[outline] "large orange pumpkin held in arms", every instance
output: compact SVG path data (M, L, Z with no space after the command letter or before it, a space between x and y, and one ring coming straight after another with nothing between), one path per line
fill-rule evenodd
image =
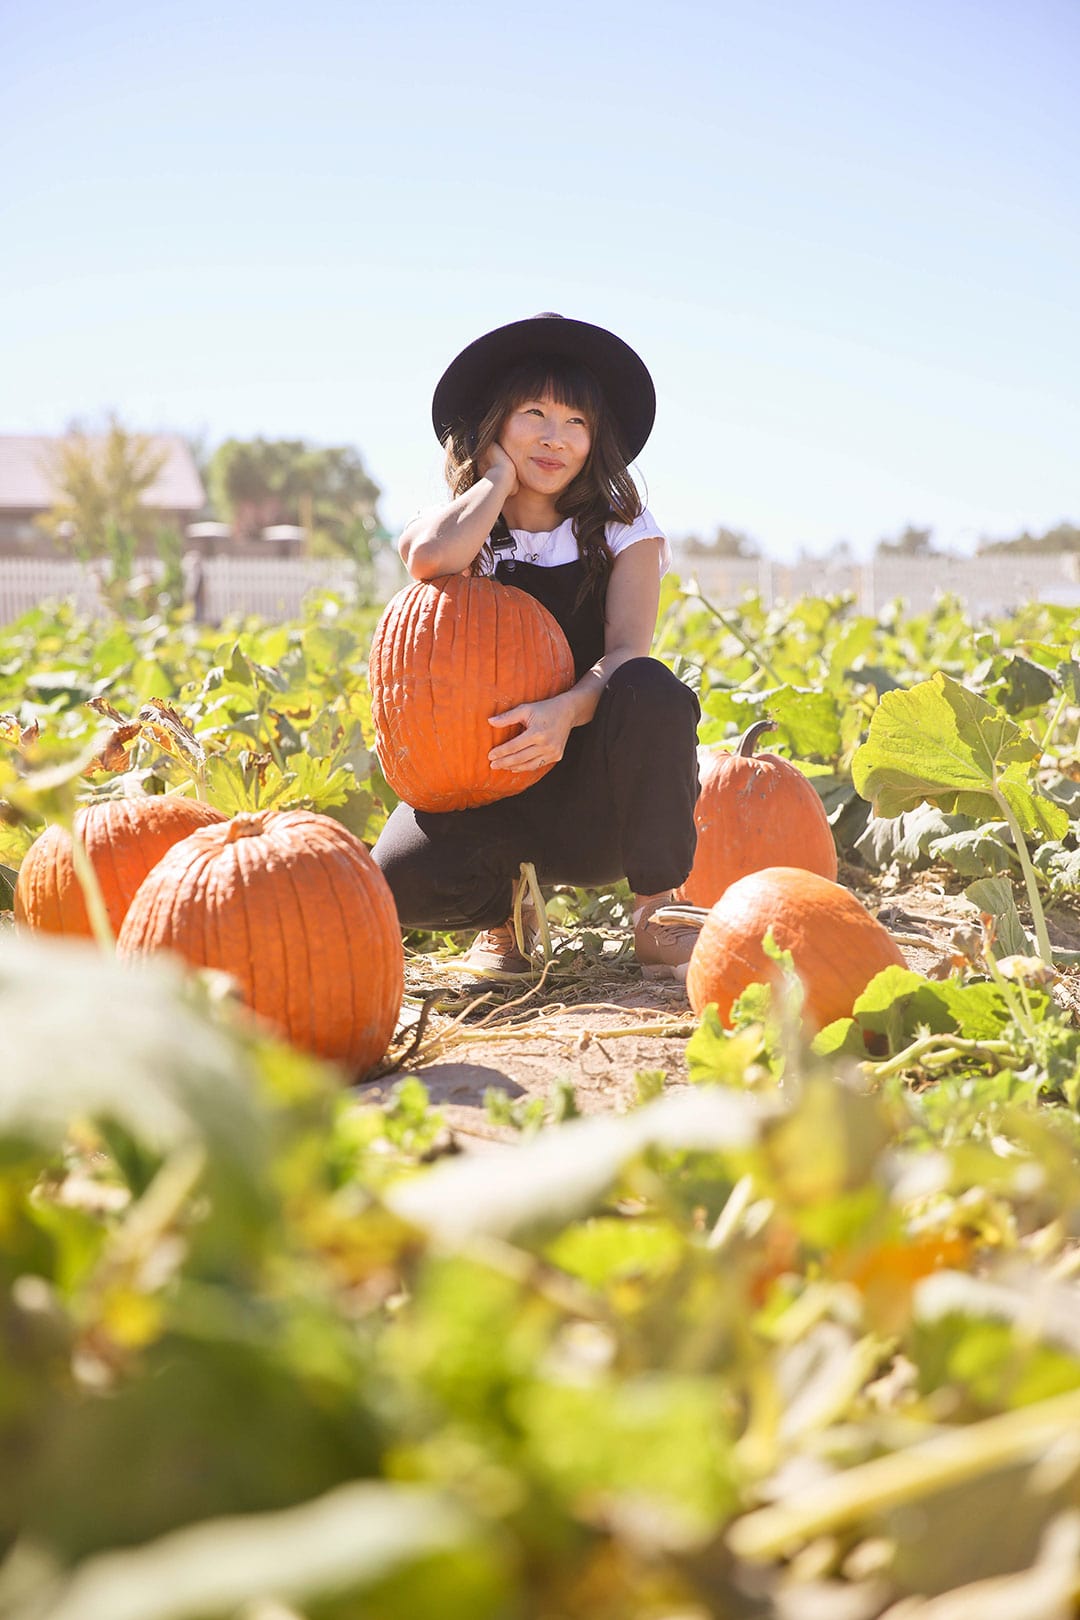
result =
M700 1015L709 1003L716 1002L721 1020L730 1025L733 1001L753 982L775 982L777 966L765 953L762 941L770 930L778 947L791 953L794 967L804 985L803 1021L815 1032L836 1019L850 1015L855 1001L872 978L887 966L906 966L901 952L884 927L870 915L850 891L817 874L795 867L773 867L745 876L729 886L708 913L687 969L687 993L695 1013Z
M521 704L555 696L574 685L574 664L566 638L554 617L529 594L490 578L458 574L415 583L398 593L386 607L374 634L369 669L376 748L383 773L396 794L416 809L437 812L475 807L518 794L545 775L551 764L521 774L492 768L488 751L521 731L521 726L492 727L490 719Z
M747 729L734 751L717 751L705 771L695 813L697 844L693 868L675 898L703 907L713 906L730 884L749 873L771 866L798 866L835 881L838 871L836 848L823 803L813 785L793 763L773 753L755 753L756 742L763 732L774 729L774 722L762 719Z
M220 811L196 800L171 794L114 799L87 805L76 812L74 824L98 880L113 934L118 932L131 901L144 878L171 847L199 828L226 820ZM54 823L37 838L21 864L14 897L15 919L34 931L89 937L93 934L80 884L74 870L71 839L66 829Z
M244 1001L296 1045L343 1064L356 1075L366 1073L385 1052L395 1028L403 993L403 954L397 914L388 885L363 844L338 822L313 811L242 813L223 825L205 828L178 845L155 867L132 902L117 943L119 956L128 959L161 950L174 951L195 965L222 970L236 978Z

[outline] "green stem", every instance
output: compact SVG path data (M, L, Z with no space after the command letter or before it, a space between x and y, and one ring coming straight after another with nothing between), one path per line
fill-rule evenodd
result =
M1071 1392L929 1438L902 1451L878 1457L792 1495L788 1502L762 1508L735 1522L728 1533L728 1543L738 1557L759 1561L774 1558L807 1541L874 1518L896 1507L981 1478L985 1473L1036 1458L1061 1435L1080 1424L1080 1390Z
M751 1175L745 1174L735 1184L708 1238L706 1246L709 1250L718 1251L725 1248L735 1232L754 1196L754 1181Z
M685 594L699 600L709 613L714 615L730 634L734 636L774 684L778 686L786 684L757 647L736 624L729 619L696 589L692 590L686 589Z
M1022 1056L1009 1041L989 1040L979 1041L945 1033L934 1033L922 1036L894 1057L877 1062L867 1061L859 1066L874 1079L883 1078L917 1065L930 1054L953 1052L957 1055L996 1061L999 1067L1022 1061Z
M81 888L93 936L103 951L112 952L116 943L99 881L83 841L72 826L71 832L73 865L74 871Z
M268 697L263 690L257 687L258 695L258 735L260 740L265 739L267 748L278 768L285 774L287 769L286 765L272 732L272 725L267 720L267 713L270 705Z
M1017 1025L1033 1040L1036 1035L1035 1025L1027 997L1022 995L1017 985L1009 981L1000 970L992 945L988 942L984 950L984 960L988 973L1000 991Z
M521 881L516 887L513 918L513 930L516 944L520 953L527 957L531 955L525 938L522 912L526 894L531 901L538 926L541 960L547 962L551 960L553 951L549 923L534 864L530 862L522 862L520 868Z
M1048 933L1036 876L1021 827L1005 796L995 786L993 795L1010 827L1024 876L1040 957L1049 965L1053 964L1054 956Z
M1067 691L1063 691L1054 712L1040 747L1040 761L1046 754L1050 745L1052 738L1068 700L1069 695Z

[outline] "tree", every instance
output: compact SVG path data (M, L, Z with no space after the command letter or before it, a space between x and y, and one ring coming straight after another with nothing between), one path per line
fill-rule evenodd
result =
M720 525L716 530L712 539L706 541L695 535L688 536L681 541L681 547L685 554L727 558L758 558L761 554L760 544L746 533Z
M760 545L755 539L743 532L720 525L716 530L711 547L713 555L722 557L751 559L760 557L761 551Z
M208 475L213 504L218 513L233 524L236 534L250 538L272 524L290 523L304 527L317 549L336 550L365 561L370 556L369 538L378 528L377 503L380 490L365 470L360 453L351 446L316 447L302 440L255 440L229 439L219 446L210 459Z
M127 431L115 416L109 416L106 431L97 435L74 423L51 457L47 469L57 499L39 524L84 562L108 565L98 569L100 591L104 601L122 616L153 613L180 604L185 593L182 567L183 537L145 498L164 467L168 452L155 445L151 437ZM155 550L161 567L135 576L136 557Z
M1080 526L1067 522L1062 522L1052 527L1039 537L1026 530L1011 538L994 540L984 537L979 539L976 549L978 555L1008 552L1015 554L1055 554L1080 551Z
M145 504L144 497L163 469L167 454L144 435L129 433L113 415L104 434L94 435L74 424L49 460L48 473L58 498L40 521L44 529L69 546L83 560L109 558L117 574L129 575L132 560L139 547L151 544L162 525L161 515Z
M901 557L924 558L938 554L932 546L933 528L921 528L909 524L895 540L881 539L874 550L877 557Z

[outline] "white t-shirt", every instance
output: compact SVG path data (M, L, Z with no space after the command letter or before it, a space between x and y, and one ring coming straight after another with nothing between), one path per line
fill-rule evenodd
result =
M553 567L576 561L579 555L571 518L567 518L555 530L538 532L511 529L510 533L515 543L513 553L505 546L499 547L499 559L528 562L547 567ZM630 526L614 520L606 526L606 538L613 557L638 541L649 538L657 538L661 541L660 560L661 577L670 569L672 560L669 543L649 510L645 509Z

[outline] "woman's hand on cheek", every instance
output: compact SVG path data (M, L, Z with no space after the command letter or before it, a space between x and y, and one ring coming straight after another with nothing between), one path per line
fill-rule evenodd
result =
M493 747L488 756L493 767L514 772L532 771L542 765L552 765L562 758L572 725L572 711L564 697L558 697L521 705L489 719L493 726L523 725L524 729L514 737Z
M477 459L477 468L481 476L494 475L493 481L501 478L509 484L504 493L504 500L517 493L519 485L515 464L496 439L484 448Z

